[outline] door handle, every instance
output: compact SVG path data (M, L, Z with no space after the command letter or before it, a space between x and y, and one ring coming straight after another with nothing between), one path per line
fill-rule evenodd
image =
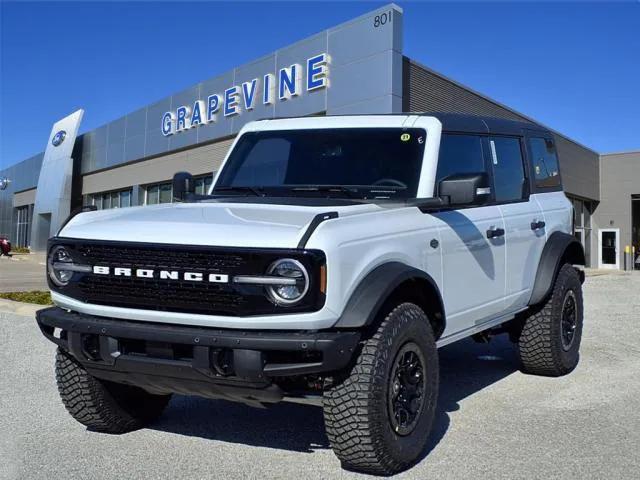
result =
M531 224L531 230L536 230L544 228L546 225L545 221L533 221Z
M490 239L500 237L505 235L505 230L501 228L491 228L487 230L486 235L488 239Z

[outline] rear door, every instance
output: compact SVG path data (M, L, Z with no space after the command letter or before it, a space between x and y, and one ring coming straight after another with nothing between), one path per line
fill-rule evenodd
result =
M520 137L510 136L489 136L487 140L493 184L492 188L495 202L498 206L505 224L506 270L505 302L504 307L506 311L513 311L526 305L530 297L539 261L545 242L545 224L543 215L538 203L530 194L530 185L523 142Z
M505 240L503 235L505 226L498 205L479 205L459 209L444 211L433 214L440 222L443 284L443 299L447 316L447 332L458 332L482 323L499 315L504 310L505 278ZM441 140L436 179L436 186L441 179L454 174L488 172L486 149L486 138L480 135L444 133ZM488 231L499 233L492 238L488 238Z

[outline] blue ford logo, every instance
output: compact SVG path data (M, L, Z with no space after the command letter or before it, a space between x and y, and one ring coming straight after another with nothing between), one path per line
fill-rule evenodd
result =
M66 137L66 131L62 130L57 132L54 136L52 140L52 145L56 147L60 145L64 140Z
M5 190L8 186L10 182L10 181L7 177L4 177L0 178L0 190Z

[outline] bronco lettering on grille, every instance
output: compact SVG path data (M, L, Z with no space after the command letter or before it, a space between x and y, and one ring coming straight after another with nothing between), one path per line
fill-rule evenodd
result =
M134 276L138 278L158 278L164 280L181 280L199 282L207 281L211 283L229 283L229 276L225 274L194 272L185 271L183 272L171 270L137 269L119 267L113 268L106 266L93 266L93 273L99 275L109 275L129 277Z

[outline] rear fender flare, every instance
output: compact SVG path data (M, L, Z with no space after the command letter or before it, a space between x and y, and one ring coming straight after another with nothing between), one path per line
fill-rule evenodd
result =
M551 292L557 274L563 263L569 263L573 265L585 265L585 256L583 247L579 241L572 235L562 232L555 232L551 234L546 243L541 256L536 275L531 297L529 301L529 305L536 305L543 301Z

